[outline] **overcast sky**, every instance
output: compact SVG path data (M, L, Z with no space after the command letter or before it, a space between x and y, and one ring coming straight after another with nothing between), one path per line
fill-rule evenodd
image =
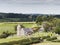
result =
M60 0L0 0L0 12L4 12L17 13L36 13L49 14L60 14Z

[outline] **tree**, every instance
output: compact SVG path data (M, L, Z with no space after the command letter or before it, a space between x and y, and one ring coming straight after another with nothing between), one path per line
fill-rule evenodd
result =
M36 21L37 24L41 24L43 20L42 21L42 16L37 16Z
M47 16L45 15L46 16L42 16L42 20L45 21L47 21Z
M45 21L49 22L53 22L51 21L55 18L51 15L52 16L48 16L44 15L45 16L37 16L36 21L37 24L41 24L43 22L47 22Z
M51 15L50 15L47 17L47 21L51 21L55 18Z
M52 26L53 26L51 23L47 22L43 22L43 24L42 24L46 32L47 32L52 30Z
M60 26L56 26L58 27L55 27L54 32L60 34Z

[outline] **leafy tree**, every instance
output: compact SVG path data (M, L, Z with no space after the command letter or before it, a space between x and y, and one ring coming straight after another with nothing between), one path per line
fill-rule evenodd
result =
M42 21L42 16L37 16L36 21L37 24L41 24L43 20Z
M54 32L60 34L60 26L56 26L58 27L55 27Z
M53 26L51 23L47 22L43 22L43 26L46 32L51 31L52 30L52 26Z
M47 21L51 21L55 18L51 15L50 15L47 17Z
M42 16L42 20L44 21L47 21L47 16Z
M44 15L46 16L39 16L36 18L36 22L37 24L41 24L43 22L47 22L45 21L50 22L52 22L54 18L53 16L48 16Z

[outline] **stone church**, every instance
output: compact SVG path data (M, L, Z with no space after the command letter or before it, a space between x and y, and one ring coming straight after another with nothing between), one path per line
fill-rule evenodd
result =
M17 36L29 35L33 33L33 32L32 28L22 28L21 25L17 25Z
M20 25L17 25L17 36L29 35L30 35L34 32L33 29L34 28L25 28ZM44 30L43 26L41 26L38 30L38 32L43 32Z

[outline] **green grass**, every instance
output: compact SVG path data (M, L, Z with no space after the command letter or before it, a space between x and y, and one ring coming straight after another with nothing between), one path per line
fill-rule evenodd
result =
M15 26L19 24L21 24L27 28L31 28L32 26L32 24L33 26L35 22L4 22L0 23L0 34L3 32L7 31L10 32L15 33Z
M34 42L39 40L40 42L39 37L43 36L44 38L44 36L53 34L54 37L56 34L49 32L48 33L46 32L41 33L43 32L37 33L39 32L36 33L29 36L21 36L23 37L19 36L21 37L14 35L16 36L8 37L10 38L0 39L0 44L3 45L5 42L6 45L9 44L18 44L18 45L23 41L24 44ZM42 43L34 44L31 45L49 45L47 44L51 45L54 45L55 42L48 41L46 40L45 42L45 39ZM59 45L60 43L57 42L55 43ZM60 38L59 36L58 38ZM31 37L32 37L32 38L31 39ZM34 38L34 39L33 40L33 38Z
M0 43L5 43L14 41L18 41L24 39L26 37L21 36L23 37L14 36L10 38L0 39Z
M5 31L9 31L10 32L15 33L15 26L19 24L21 24L25 26L26 28L30 28L36 23L34 22L3 22L1 23L0 24L0 34ZM12 38L0 39L0 44L3 43L7 43L17 41L18 42L23 39L28 38L23 36L24 37L21 37L13 36ZM50 42L48 41L46 42L45 42L34 44L31 45L60 45L60 43L58 42ZM48 32L44 33L46 32L40 33L42 32L38 33L31 34L33 35L31 36L36 37L34 36L38 37L40 36L41 37L49 35L49 37L52 33L50 32L46 33ZM57 36L55 35L57 34L53 33L53 36ZM60 36L57 38L60 39Z
M60 42L43 42L43 43L31 44L34 45L60 45Z

